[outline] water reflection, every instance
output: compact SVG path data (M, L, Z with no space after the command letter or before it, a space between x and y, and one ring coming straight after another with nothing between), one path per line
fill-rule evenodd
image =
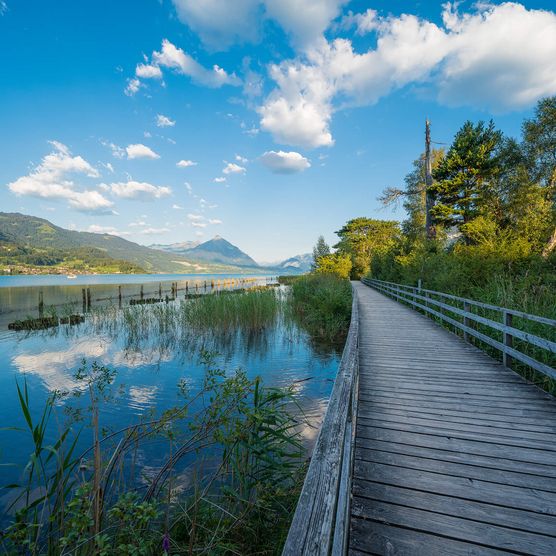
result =
M263 327L227 329L205 332L183 324L178 302L160 305L129 307L121 311L116 307L108 306L89 315L85 323L74 326L64 325L54 329L36 332L0 332L0 357L4 370L0 375L0 387L4 393L0 418L7 426L23 424L13 379L26 377L34 412L39 413L49 392L74 390L83 386L74 377L83 360L96 361L117 371L114 387L114 399L101 412L102 427L118 430L136 423L138 419L156 410L158 414L180 402L177 383L186 384L192 395L201 388L206 369L199 357L201 350L217 354L214 365L229 372L242 367L250 378L261 375L267 386L288 386L293 384L300 409L300 432L308 447L313 445L329 397L339 360L338 350L313 342L309 336L281 311ZM25 440L14 444L14 434L8 431L0 431L0 463L16 463L22 466L27 462L29 447ZM157 472L167 446L154 442L141 445L141 453L137 455L138 474L149 475ZM21 468L4 468L2 483L17 481ZM90 434L85 430L79 440L78 449L83 450L90 446ZM57 435L53 429L50 441Z

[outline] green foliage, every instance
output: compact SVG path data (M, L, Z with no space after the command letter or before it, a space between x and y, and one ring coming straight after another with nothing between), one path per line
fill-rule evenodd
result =
M321 274L331 274L343 279L349 279L352 268L352 259L349 254L335 253L334 254L322 255L316 261L314 272Z
M320 258L326 256L330 254L330 248L326 242L322 234L318 239L316 244L313 249L312 255L313 259L311 266L312 270L315 270L318 266L318 262Z
M341 344L345 338L350 325L352 297L351 286L348 280L342 279L332 273L318 273L301 277L292 285L292 304L295 315L312 336L318 339L330 341Z
M103 556L146 556L165 553L254 554L273 554L278 552L285 537L301 486L304 468L298 422L289 412L295 397L292 389L265 388L258 377L250 381L242 370L232 374L213 368L210 354L205 352L201 355L207 367L203 388L180 405L166 411L161 415L100 437L99 408L110 396L113 372L95 363L83 366L75 377L85 388L79 387L77 392L90 391L89 411L94 440L90 448L76 457L74 452L77 435L72 426L82 419L81 413L68 412L72 417L53 446L45 446L46 430L58 405L59 394L48 401L37 424L33 420L26 384L18 390L22 411L30 432L34 449L26 469L27 481L21 485L9 485L21 491L15 501L21 508L3 536L3 549L5 554ZM135 460L142 442L155 440L168 446L167 462L151 480L145 494L132 479ZM214 472L197 474L192 486L179 483L179 463L189 454L195 454L201 470L204 449L210 461L221 458ZM192 402L203 402L197 413L191 414ZM114 469L118 469L117 478L112 477Z
M339 243L335 246L340 254L349 255L352 261L351 277L358 279L367 274L371 268L371 261L375 255L386 252L394 246L400 235L399 223L395 221L387 221L358 217L347 222L340 230L336 232L340 239Z
M446 155L435 170L433 174L435 181L431 189L435 196L435 204L432 210L432 214L436 223L446 227L457 226L466 239L470 240L462 226L480 214L482 208L486 208L489 187L499 171L499 163L497 151L502 142L502 133L495 130L492 120L487 126L483 121L477 124L467 121L456 135L453 142Z

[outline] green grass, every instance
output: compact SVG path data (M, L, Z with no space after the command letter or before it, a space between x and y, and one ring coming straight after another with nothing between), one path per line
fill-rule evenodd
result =
M291 303L294 316L303 327L316 339L331 342L337 345L342 345L349 329L351 313L352 293L350 282L330 274L310 274L297 279L292 283Z

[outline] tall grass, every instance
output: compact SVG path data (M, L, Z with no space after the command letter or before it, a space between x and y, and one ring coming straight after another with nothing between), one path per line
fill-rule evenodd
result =
M38 421L33 421L27 386L18 387L18 394L33 449L20 484L6 486L17 493L11 509L19 508L1 538L4 554L59 555L243 554L277 554L284 539L300 488L303 468L302 451L297 422L290 412L293 390L264 387L260 378L249 380L241 370L230 376L212 366L208 357L204 386L195 394L189 394L182 404L146 421L140 421L119 431L104 433L101 419L103 403L109 398L114 375L110 370L95 364L82 366L75 378L83 383L78 395L89 395L87 419L83 422L71 421L65 424L55 442L48 446L45 439L54 414L59 408L57 396L49 399ZM150 478L146 490L136 478L137 457L142 445L153 440L166 447L164 461ZM74 446L87 425L92 444L85 452L77 454ZM194 453L196 464L188 473L192 482L184 481L184 460ZM194 402L202 407L192 414Z
M351 314L352 294L350 282L331 274L311 274L300 278L293 282L291 296L291 305L294 316L303 327L315 338L325 341L332 342L338 345L343 345L349 328Z

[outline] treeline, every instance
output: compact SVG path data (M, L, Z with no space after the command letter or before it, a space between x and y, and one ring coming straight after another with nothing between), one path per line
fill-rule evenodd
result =
M5 242L0 242L0 267L15 267L19 266L38 267L47 267L64 266L76 271L95 270L110 270L125 273L141 273L146 272L137 265L127 261L113 258L101 250L93 247L79 247L63 249L49 248L38 248Z
M379 279L414 285L420 278L425 287L490 301L494 303L554 315L556 308L556 96L539 101L532 119L523 121L521 140L505 136L492 122L465 122L448 148L432 150L432 185L426 186L424 154L414 161L402 187L391 187L384 190L381 199L384 205L402 202L408 217L402 222L357 218L350 220L337 233L340 239L333 254L321 237L314 250L314 271L331 272L356 279L366 275ZM427 226L427 204L429 213L429 226Z

